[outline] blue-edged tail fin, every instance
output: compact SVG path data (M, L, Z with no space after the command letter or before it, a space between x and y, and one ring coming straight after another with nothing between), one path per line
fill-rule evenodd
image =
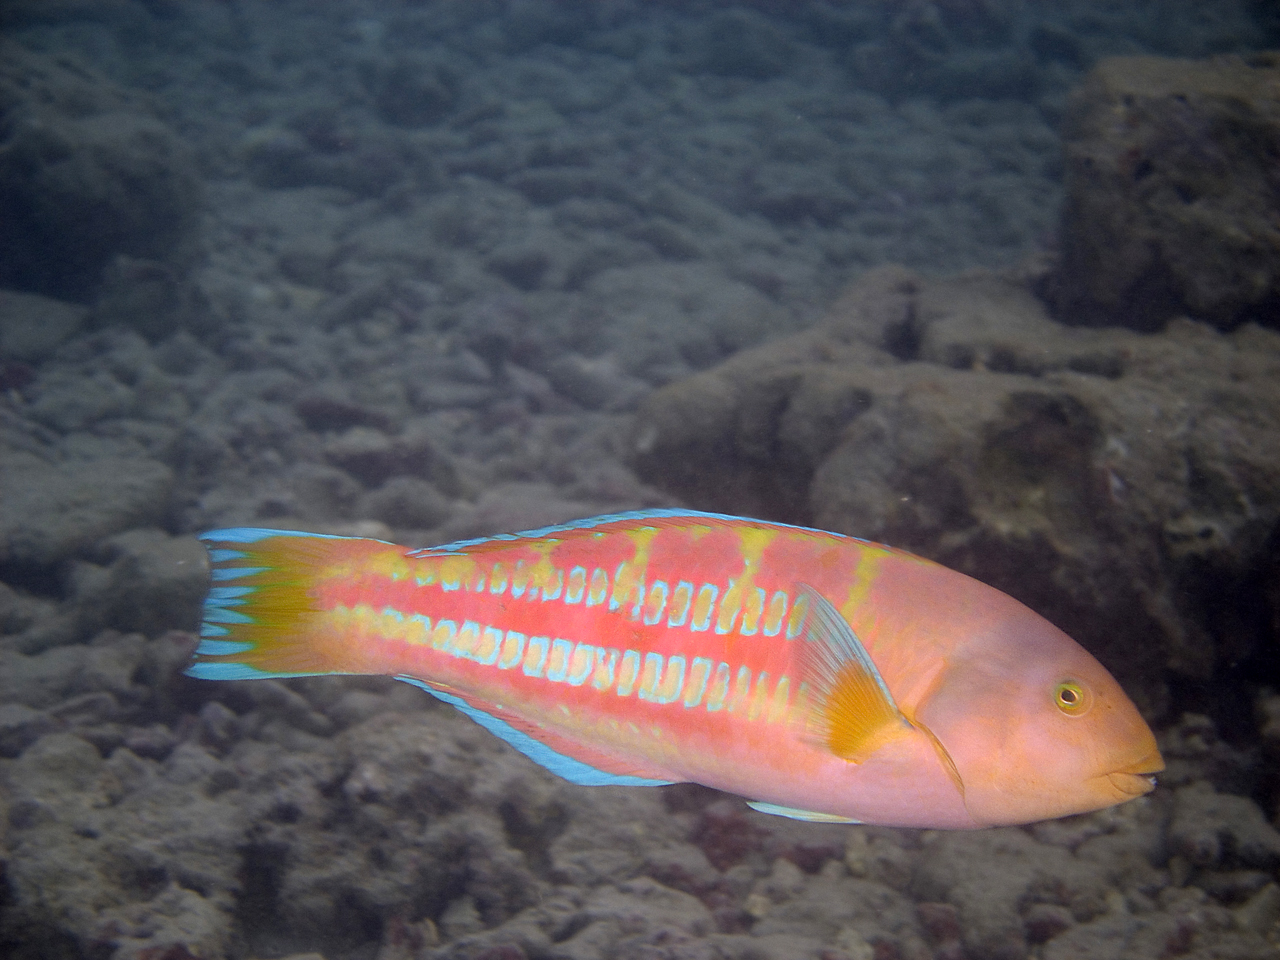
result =
M260 528L236 528L211 531L200 536L209 552L212 584L204 604L199 646L186 674L202 679L227 680L291 677L356 672L344 668L342 650L332 642L325 643L316 594L323 582L391 545L382 541Z

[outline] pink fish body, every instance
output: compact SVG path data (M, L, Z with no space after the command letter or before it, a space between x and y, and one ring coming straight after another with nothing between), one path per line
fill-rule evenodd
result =
M215 578L191 675L211 679L383 673L425 687L553 771L576 783L647 785L691 781L743 795L758 809L797 818L939 828L967 828L1026 822L1101 808L1147 793L1163 763L1150 730L1111 675L1083 648L1025 606L978 581L908 553L832 533L711 514L654 511L602 517L526 533L414 550L379 541L245 528L206 533Z

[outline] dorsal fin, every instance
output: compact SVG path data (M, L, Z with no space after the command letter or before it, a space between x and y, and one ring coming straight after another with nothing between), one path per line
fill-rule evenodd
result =
M810 688L808 735L837 756L856 763L864 761L886 743L910 731L912 724L899 710L877 667L850 625L829 601L810 587L802 584L800 594L807 599L809 608L799 652L800 675Z

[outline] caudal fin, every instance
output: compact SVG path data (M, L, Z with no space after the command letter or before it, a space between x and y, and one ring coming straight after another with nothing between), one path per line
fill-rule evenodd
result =
M204 604L200 640L187 674L201 679L230 680L304 676L353 672L344 668L343 652L324 628L325 613L318 604L318 592L325 582L351 574L372 554L383 554L390 545L382 541L256 528L237 528L211 531L200 536L209 551L213 582Z

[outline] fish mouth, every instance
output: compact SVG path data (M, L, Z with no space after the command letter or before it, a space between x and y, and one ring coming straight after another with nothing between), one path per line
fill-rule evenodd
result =
M1157 749L1136 762L1103 775L1118 792L1129 797L1137 797L1149 793L1156 786L1155 774L1165 769L1165 762Z

